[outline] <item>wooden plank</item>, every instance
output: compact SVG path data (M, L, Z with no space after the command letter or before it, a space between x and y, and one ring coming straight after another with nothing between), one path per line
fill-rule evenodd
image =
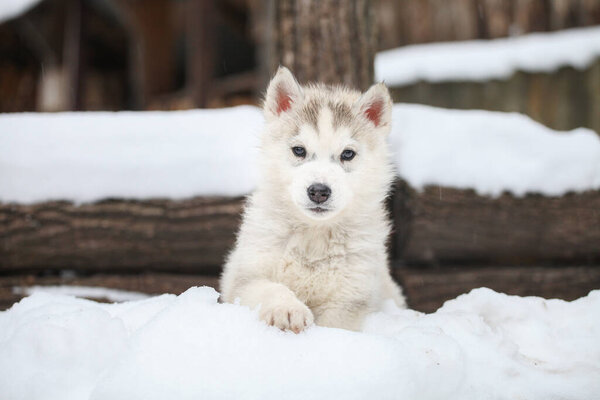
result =
M83 79L82 78L83 67L82 56L83 49L82 42L82 35L84 10L84 6L82 0L69 0L67 4L67 13L64 37L63 54L63 59L66 76L66 89L68 92L68 109L72 111L78 111L82 109L82 95L83 91L82 86Z
M97 274L86 276L80 276L65 274L58 276L38 276L31 274L7 276L0 277L0 310L5 310L25 296L16 292L14 288L22 288L34 286L49 286L62 285L100 287L124 290L150 294L161 294L166 293L179 294L193 286L209 286L218 290L218 276L209 275L156 273L144 273L140 274ZM94 298L93 300L106 301L106 299Z
M402 260L407 264L449 265L453 264L508 265L536 265L577 264L588 265L600 262L600 191L590 191L557 197L548 197L537 195L518 197L506 194L496 198L477 195L474 191L443 187L426 187L423 192L417 192L405 183L399 182L394 199L394 222L396 229L394 258Z
M0 272L71 269L82 271L171 271L213 273L218 271L228 249L232 246L239 223L243 202L242 198L207 197L182 200L150 200L144 201L122 200L109 200L91 204L75 205L68 202L50 202L32 205L0 204Z
M188 50L187 70L188 88L190 91L196 107L206 107L212 93L212 81L214 77L216 58L216 50L214 42L217 34L215 17L217 17L217 13L214 0L191 0L188 2L187 29Z
M573 300L586 295L592 290L600 288L600 266L588 267L579 266L554 268L550 267L484 267L480 268L450 267L439 269L433 269L411 268L399 266L393 270L394 276L403 286L410 307L423 312L433 312L445 302L473 289L481 287L487 287L499 292L522 296L538 296L546 298L558 298L566 300Z

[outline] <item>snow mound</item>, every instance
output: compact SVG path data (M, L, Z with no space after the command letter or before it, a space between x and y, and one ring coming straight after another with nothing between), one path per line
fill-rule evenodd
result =
M212 288L190 288L180 296L168 295L119 304L103 304L56 294L36 293L0 314L0 397L4 399L94 399L247 399L463 399L596 399L600 389L600 291L593 291L588 296L572 302L508 296L485 289L478 289L448 302L435 313L428 315L388 305L387 310L369 316L361 333L313 326L302 334L285 333L259 322L255 312L243 306L217 303L218 294Z
M2 0L0 3L0 23L4 22L17 17L24 13L41 1L39 0Z
M111 198L182 198L204 195L242 196L250 193L256 184L258 174L256 160L263 117L258 107L243 106L225 109L168 112L70 113L48 114L0 114L0 201L26 203L54 200L71 200L79 203ZM531 192L554 195L600 188L600 137L591 130L581 128L570 132L556 132L519 114L495 112L453 110L397 103L393 109L393 126L390 140L400 176L419 189L429 184L473 189L482 194L497 195L505 191L520 195Z
M583 70L600 57L600 27L570 29L548 33L536 33L501 39L437 43L406 46L381 52L376 55L375 64L376 79L385 81L388 85L399 86L411 84L421 80L433 82L452 81L480 81L509 78L515 71L536 72L551 72L565 66L569 66Z

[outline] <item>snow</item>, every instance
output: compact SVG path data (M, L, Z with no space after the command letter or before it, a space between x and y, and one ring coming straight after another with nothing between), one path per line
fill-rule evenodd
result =
M473 188L480 194L496 196L505 191L518 195L533 193L558 196L570 191L576 192L600 188L600 136L588 129L580 128L567 133L554 131L518 113L505 113L476 110L451 110L419 105L400 104L394 106L393 121L392 147L396 152L396 163L399 174L414 187L421 189L427 185L439 185L466 189Z
M100 287L95 287L71 285L57 285L37 286L21 286L13 287L13 293L27 296L40 292L54 294L58 294L95 299L105 299L112 302L119 302L145 299L150 296L143 293L123 290Z
M411 84L421 80L431 82L454 81L481 81L509 78L515 71L536 72L551 72L566 66L582 69L586 68L600 56L600 27L591 27L565 30L548 33L534 33L510 38L410 45L381 52L376 55L375 64L376 79L385 81L389 86L399 86Z
M10 114L0 116L0 201L29 203L51 199L69 199L78 202L89 202L110 197L139 198L161 197L184 198L199 195L219 195L234 196L248 193L253 189L256 178L255 163L246 161L255 159L262 116L257 108L246 106L226 109L162 112L103 112L47 114L39 113Z
M49 200L69 200L79 203L111 198L184 198L200 195L242 196L251 192L257 181L256 156L263 122L261 112L257 107L244 106L227 109L161 112L79 113L37 114L28 113L0 115L0 202L32 203ZM554 195L600 188L600 138L595 132L582 128L567 132L553 131L520 114L482 111L450 110L418 105L396 104L393 110L393 126L390 141L399 174L418 190L428 185L471 188L484 195L498 195L505 191L518 195L533 193Z
M256 312L243 306L217 303L218 295L212 288L190 288L180 296L168 295L118 304L103 304L58 294L36 293L0 314L0 398L13 400L36 399L111 399L279 399L480 399L596 399L600 389L600 291L593 291L587 296L572 302L500 294L488 289L477 289L448 302L433 315L398 309L389 303L384 311L369 316L361 333L315 326L298 335L283 332L259 322Z
M17 17L21 15L27 11L41 1L39 0L0 0L0 23L4 22Z

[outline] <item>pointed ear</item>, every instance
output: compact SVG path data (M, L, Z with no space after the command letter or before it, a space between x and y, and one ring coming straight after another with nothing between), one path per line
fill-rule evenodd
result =
M295 104L300 102L303 96L302 89L290 71L286 67L280 66L277 72L270 82L267 90L263 108L266 118L273 118L278 116L282 113L288 111Z
M371 86L360 98L355 105L359 112L377 128L389 126L391 122L391 117L392 101L387 87L382 83L378 83Z

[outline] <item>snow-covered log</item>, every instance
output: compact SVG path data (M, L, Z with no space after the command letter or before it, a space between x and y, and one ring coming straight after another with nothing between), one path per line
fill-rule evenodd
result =
M256 165L262 116L256 107L238 107L229 109L178 112L14 114L0 116L0 265L3 271L17 271L64 268L91 271L160 270L204 272L217 271L237 229L243 196L253 189L259 176ZM522 115L480 111L460 111L397 103L393 110L393 130L389 139L399 174L409 185L394 196L395 236L394 258L412 263L466 263L489 264L584 263L598 261L600 237L600 139L596 133L585 129L557 133Z
M535 33L513 37L490 40L478 40L410 45L378 53L375 62L376 79L385 81L392 89L393 98L397 102L420 103L440 107L463 109L475 108L500 111L515 111L527 114L534 119L554 129L564 130L585 126L600 132L600 28L596 26L546 33Z

